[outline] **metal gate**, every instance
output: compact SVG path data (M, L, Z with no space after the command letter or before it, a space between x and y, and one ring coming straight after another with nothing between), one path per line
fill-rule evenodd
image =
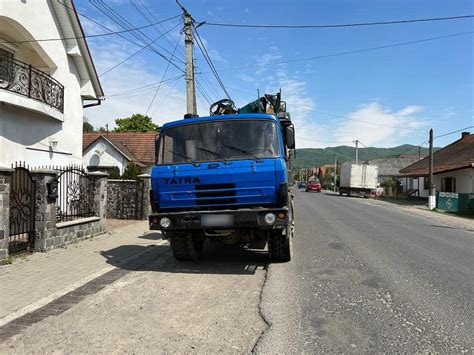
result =
M23 165L15 165L11 178L10 202L9 245L9 253L10 255L32 250L34 246L35 224L35 200L36 186L27 168Z

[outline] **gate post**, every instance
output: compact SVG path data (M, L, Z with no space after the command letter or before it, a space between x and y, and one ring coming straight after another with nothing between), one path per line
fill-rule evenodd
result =
M9 218L10 190L11 180L11 176L13 169L2 167L0 167L0 260L8 257Z
M35 234L34 251L46 251L54 248L54 240L57 234L56 225L56 199L49 198L47 184L57 178L57 171L48 169L35 169L30 171L31 175L36 185L36 195L35 199L36 203L35 220Z
M142 210L141 219L143 220L147 220L148 216L151 212L150 194L151 188L151 176L148 174L142 174L137 176L140 182L141 188L141 200Z
M107 180L108 174L104 172L92 172L87 174L89 177L96 180L96 186L97 190L96 191L95 200L97 215L101 219L100 224L96 233L99 234L106 231L106 225L107 203Z

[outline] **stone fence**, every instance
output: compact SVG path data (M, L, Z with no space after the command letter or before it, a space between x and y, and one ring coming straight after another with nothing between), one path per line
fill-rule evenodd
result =
M141 219L145 220L150 212L150 204L149 200L150 188L150 175L146 174L143 174L138 176L137 180L113 179L109 179L107 185L107 218L124 219Z
M12 254L12 241L22 238L30 245L24 251L46 251L73 243L80 240L98 235L106 231L106 220L108 213L107 203L115 207L119 204L130 206L130 200L119 200L119 196L114 196L116 188L114 188L115 182L111 182L112 187L108 187L107 174L100 172L94 172L87 174L87 178L92 181L94 191L90 203L93 204L94 215L70 220L62 220L58 218L59 211L57 196L51 189L60 174L57 170L41 169L29 169L29 175L34 183L34 189L29 199L34 199L32 203L33 207L27 212L34 213L34 216L29 216L34 220L32 229L18 236L10 236L10 226L12 222L16 224L19 214L28 219L28 213L17 213L12 217L11 203L12 185L12 176L15 170L0 167L0 261ZM135 201L135 205L140 207L139 213L126 215L125 218L140 219L146 219L151 208L149 202L150 180L149 175L142 175L136 184L140 199ZM80 203L80 199L73 199L70 203ZM111 198L107 196L108 189L112 194ZM82 190L80 185L77 190Z

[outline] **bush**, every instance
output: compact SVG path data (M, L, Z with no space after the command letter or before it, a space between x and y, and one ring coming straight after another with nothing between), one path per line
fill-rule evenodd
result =
M124 179L136 180L138 175L142 174L139 168L139 167L132 162L129 162L127 165L123 174L122 177Z
M113 168L109 170L109 173L108 178L111 179L120 179L120 169L117 167L113 167Z

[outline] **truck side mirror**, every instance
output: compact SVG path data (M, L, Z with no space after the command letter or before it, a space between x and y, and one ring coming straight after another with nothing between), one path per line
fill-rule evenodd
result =
M294 126L292 125L287 127L286 126L285 135L286 144L288 148L289 149L295 149L295 135Z

